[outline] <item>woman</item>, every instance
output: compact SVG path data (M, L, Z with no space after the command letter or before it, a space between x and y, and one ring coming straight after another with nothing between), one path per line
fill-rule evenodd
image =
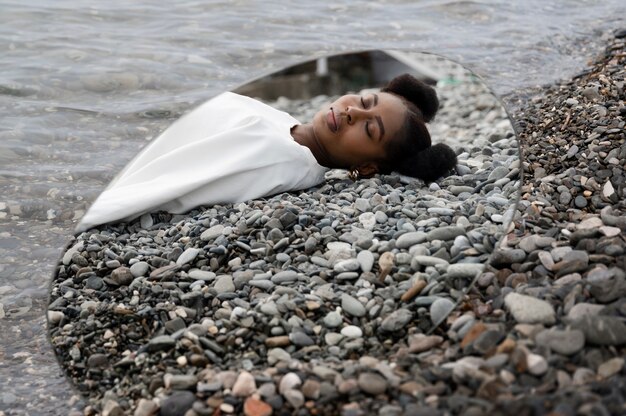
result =
M433 118L439 105L435 90L406 74L395 78L379 93L343 96L317 113L311 123L301 124L291 116L250 98L227 92L203 104L176 122L139 154L112 182L93 204L77 228L78 233L99 224L136 218L143 213L162 210L174 213L183 213L201 205L238 202L283 192L309 188L323 181L325 172L332 168L349 169L354 179L394 171L428 181L438 178L456 165L456 155L448 146L441 144L433 146L425 123Z

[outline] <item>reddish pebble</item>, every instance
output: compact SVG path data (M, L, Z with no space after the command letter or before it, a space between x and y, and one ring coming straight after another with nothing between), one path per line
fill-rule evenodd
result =
M271 406L261 400L251 396L244 401L244 414L247 416L268 416L272 415L273 410Z

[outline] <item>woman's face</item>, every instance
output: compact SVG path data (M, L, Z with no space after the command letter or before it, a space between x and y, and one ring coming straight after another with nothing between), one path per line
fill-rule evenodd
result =
M361 95L352 94L342 96L330 105L323 108L313 117L313 131L318 141L334 161L344 168L351 168L363 166L367 164L375 164L384 157L387 143L394 139L403 126L407 109L400 98L390 93L378 92Z

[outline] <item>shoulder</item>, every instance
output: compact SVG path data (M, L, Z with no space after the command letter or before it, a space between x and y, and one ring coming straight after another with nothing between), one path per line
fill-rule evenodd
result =
M287 124L292 125L300 122L287 113L279 110L265 103L253 98L231 92L224 92L202 105L205 111L212 111L232 117L250 120L265 120L272 123L276 123L280 125Z

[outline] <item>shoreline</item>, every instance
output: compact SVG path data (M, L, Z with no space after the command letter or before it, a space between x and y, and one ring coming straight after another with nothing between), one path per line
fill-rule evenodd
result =
M586 137L577 142L578 151L569 153L569 147L564 155L557 153L568 144L560 135L567 134L572 120L580 120L574 115L583 114L591 108L593 100L598 100L592 105L599 105L603 90L598 89L599 98L590 91L584 96L585 87L579 87L577 83L587 81L587 77L593 76L593 72L573 80L570 84L573 90L568 93L560 91L553 95L552 90L560 90L558 84L543 95L535 96L531 104L538 107L528 109L520 119L517 112L512 114L520 128L523 155L535 158L524 170L528 173L522 186L522 198L519 211L520 217L514 221L515 227L503 241L497 253L490 258L490 269L479 276L476 289L471 292L463 306L463 315L457 309L448 320L447 324L434 335L421 336L417 330L400 337L405 344L394 352L396 360L393 366L382 357L362 357L349 368L338 371L331 368L332 372L318 369L318 374L312 369L313 376L305 376L306 371L300 365L290 366L293 356L300 357L296 350L313 346L301 335L288 336L289 343L301 347L290 353L285 350L287 344L273 347L276 362L288 362L272 374L264 376L256 374L252 378L255 389L267 384L265 398L277 396L276 390L282 393L283 403L300 404L305 408L307 402L324 404L320 397L323 387L328 394L327 405L332 406L338 397L330 393L327 383L334 385L335 391L346 391L338 396L351 398L341 403L343 412L357 415L361 411L368 412L375 409L379 411L384 407L389 414L398 414L398 403L408 403L399 411L407 411L406 406L413 403L446 409L453 413L474 411L504 412L503 405L491 403L485 399L501 394L501 403L516 403L522 410L529 407L544 405L531 397L524 397L523 393L537 390L553 395L557 403L552 410L565 402L558 400L558 394L579 394L588 381L596 380L600 371L603 376L613 376L623 374L623 360L619 363L619 357L623 355L625 341L617 335L615 328L621 328L619 318L623 313L619 305L603 310L602 314L609 313L607 318L588 318L572 320L573 330L565 325L573 310L583 310L575 304L606 304L624 299L624 275L619 273L619 267L624 270L624 264L619 264L620 248L623 255L624 239L620 235L624 230L624 206L616 204L612 195L621 191L623 196L623 183L615 183L613 194L605 190L606 184L598 188L587 179L576 188L576 175L568 173L559 178L559 165L587 173L584 166L580 168L577 162L586 164L589 158L581 156L587 149L598 154L605 152L607 163L611 158L607 156L612 150L611 146L620 141L624 143L623 126L621 132L608 128L594 138ZM235 374L224 372L222 383L220 387L203 385L209 401L218 391L228 398L230 392L237 387L242 388L242 394L230 395L240 398L232 403L224 398L220 403L213 401L217 408L225 404L237 409L244 404L244 398L250 396L243 393L252 385L250 380L251 368L243 367ZM189 394L183 393L192 389L193 380L180 373L180 362L172 356L168 364L173 370L158 375L167 391L180 391L176 400L190 401ZM569 102L570 111L555 115L552 124L536 124L536 120L547 114L542 105L549 109L559 100L565 102L575 94L583 96L577 103ZM174 331L163 336L173 339L177 348L191 340L199 336L195 331L212 331L214 326L220 331L219 326L206 321L205 328L194 327L194 331L174 334L183 329L172 324ZM539 132L538 138L547 130L551 134L552 125L559 126L554 132L554 145L548 151L558 156L545 160L541 159L544 149L540 149L542 141L533 139L533 131ZM292 315L306 321L307 313L316 311L322 306L317 299L306 299L318 305L304 303L308 311L297 305L291 310L289 304L280 306L286 310L301 311ZM410 361L429 364L413 373L422 379L397 379L398 374L393 374L399 366L412 372ZM121 409L131 405L125 397L112 399L110 394L107 399L94 399L93 406L117 406ZM398 312L392 321L387 323L390 332L403 331L405 326L410 325L403 316L404 312ZM196 273L198 277L190 280L203 281L228 286L236 282L208 274ZM348 313L342 330L350 327L349 333L364 323L358 320L360 308L356 307L355 314ZM171 339L161 338L163 345L146 347L149 358L172 348ZM225 353L218 346L202 341L205 354L210 361ZM173 309L175 318L167 320L181 322L177 319L192 313L186 299L182 310ZM598 320L609 322L612 329L609 334L593 332ZM620 209L617 213L605 208L601 215L594 214L584 215L583 208L601 211L604 205L610 203ZM563 188L559 191L558 186L579 189L568 201ZM301 277L283 274L284 281L278 284L298 282ZM377 401L377 395L389 393L396 401L391 405L388 400ZM613 108L609 105L603 118L611 118L616 111L620 114L620 107ZM337 178L331 187L338 187L340 193L346 189L341 178ZM239 321L247 317L233 315L234 307L228 315L228 320ZM459 271L462 283L467 284L469 270ZM423 331L428 331L433 323L426 320L418 328ZM436 273L450 272L433 264L419 266L432 267ZM572 183L562 184L550 189L557 180L566 181L572 175ZM382 180L383 185L397 186L397 179ZM231 300L230 295L219 297L219 291L214 298L221 302ZM127 314L129 308L124 306L116 312L122 317ZM243 221L252 226L260 217L252 221L255 213ZM107 365L95 364L94 371L105 371ZM419 304L410 317L420 319ZM592 342L614 346L601 348L591 347ZM376 288L375 279L371 279L371 286L361 287L360 290ZM332 270L338 274L352 272L351 270L335 269L335 265ZM602 395L585 399L602 403ZM584 311L600 313L600 308L587 307ZM209 221L200 235L216 225ZM609 293L602 287L607 283L616 291ZM584 256L584 251L591 251L602 250L602 252ZM352 302L342 300L340 305L343 309ZM621 80L624 74L623 56L617 60L622 63ZM310 338L316 331L312 333L295 331ZM256 248L248 243L248 247L238 247L250 251ZM603 270L602 263L617 268ZM274 394L269 394L269 384L274 384ZM623 52L624 48L623 40L616 43ZM568 346L577 345L578 350L563 349ZM516 391L523 396L517 399L511 391ZM582 195L588 204L583 207L583 201L577 197ZM561 340L560 344L553 344L552 337ZM399 288L406 291L405 285L401 286L402 282L396 282ZM282 291L277 299L292 292ZM285 223L277 217L283 228L292 221ZM278 306L275 301L273 306L263 307L269 310ZM559 192L558 201L550 193ZM209 374L202 374L207 380L214 378ZM142 406L150 407L150 403L145 399ZM595 150L591 149L589 144L603 148ZM342 380L337 384L337 373L341 374ZM547 300L535 299L531 302L528 298L542 297ZM200 384L196 374L196 393ZM287 382L291 383L289 388L280 388ZM275 274L269 277L269 281L277 280ZM179 256L184 253L194 253L181 249ZM345 275L347 280L354 279L353 275ZM557 206L560 210L551 210L549 206ZM359 236L352 236L356 238L351 243L358 243ZM528 309L537 314L529 317ZM173 271L165 269L160 271L165 274ZM104 360L100 355L92 361ZM324 318L329 316L333 311L329 309ZM360 338L350 335L342 335L347 338ZM135 364L118 362L121 366ZM432 314L432 302L427 306L431 308L428 312ZM274 336L283 338L286 334L278 334ZM585 221L582 226L573 222ZM527 233L530 228L536 237ZM573 371L568 371L572 365L577 368ZM198 220L206 220L200 213ZM366 336L373 336L365 328ZM213 351L214 358L205 351ZM557 332L546 329L557 327ZM163 400L175 395L164 395ZM601 388L591 385L590 390ZM604 136L612 140L599 140ZM68 258L68 266L72 259L71 254ZM306 246L306 241L301 241L302 247ZM601 195L605 195L608 202L603 200ZM615 293L623 293L614 299ZM506 296L515 292L518 296ZM314 354L313 348L306 351ZM619 70L614 77L621 76ZM285 211L281 215L291 216ZM182 224L178 232L187 225ZM335 257L344 256L336 252ZM284 338L275 342L286 342ZM607 87L610 91L611 78ZM450 286L449 291L458 289ZM621 156L618 152L618 168L619 162ZM232 293L226 290L220 294ZM623 125L623 115L619 116ZM341 213L342 206L336 208ZM451 233L458 232L448 228ZM435 367L436 362L443 365ZM236 262L228 267L237 266ZM398 297L396 292L391 298ZM411 193L417 189L408 189ZM268 281L259 277L259 281ZM411 287L417 282L411 281ZM434 410L428 407L422 410ZM611 247L607 254L606 247ZM567 250L568 245L574 249ZM287 360L285 353L291 357ZM592 191L588 195L584 191ZM189 236L183 234L180 238ZM188 282L190 287L194 282ZM401 235L397 235L396 242ZM411 408L419 412L418 408ZM427 221L424 226L429 226ZM360 242L365 245L370 243Z

